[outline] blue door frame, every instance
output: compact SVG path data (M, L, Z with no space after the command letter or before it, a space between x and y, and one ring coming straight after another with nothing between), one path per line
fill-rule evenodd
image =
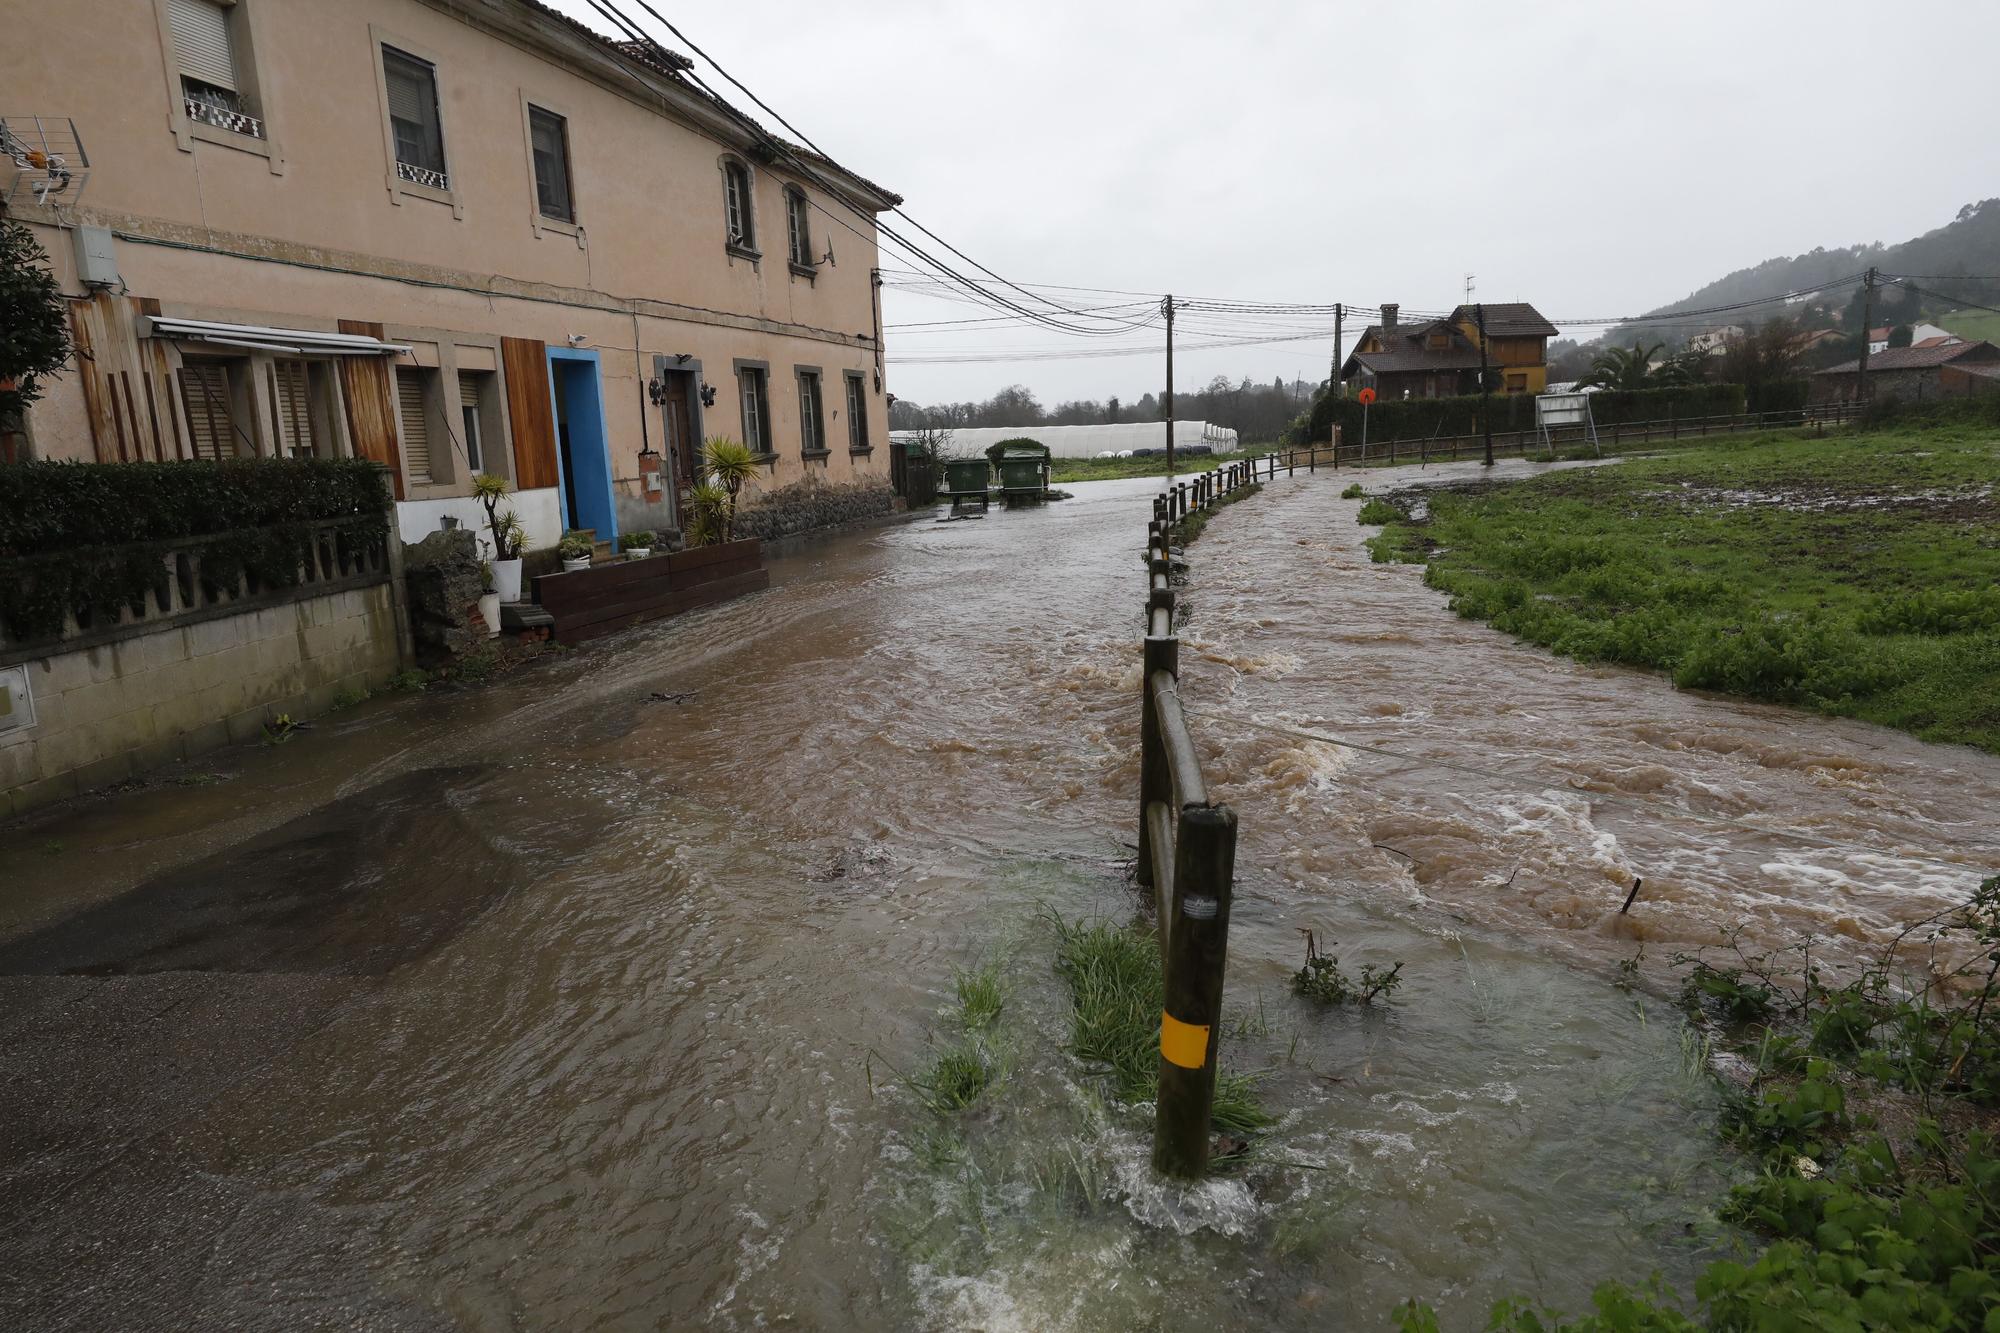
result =
M616 543L618 536L611 462L598 352L591 350L551 347L547 349L551 397L569 431L568 462L558 467L559 511L566 524L573 489L578 527L593 529L600 541Z

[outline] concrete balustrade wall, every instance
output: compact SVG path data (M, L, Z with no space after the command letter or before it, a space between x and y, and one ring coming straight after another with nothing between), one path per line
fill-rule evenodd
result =
M36 723L0 732L0 814L15 813L144 773L161 765L260 737L267 721L284 712L298 718L325 712L341 695L382 684L400 669L399 628L402 613L393 582L377 582L170 628L135 633L118 641L27 660L9 669L24 671Z

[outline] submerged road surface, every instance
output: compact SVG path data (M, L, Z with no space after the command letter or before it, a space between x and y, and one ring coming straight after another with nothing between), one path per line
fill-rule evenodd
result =
M1603 1276L1685 1275L1729 1239L1708 1217L1732 1167L1715 1153L1704 1081L1668 1008L1605 984L1643 942L1648 968L1737 926L1756 944L1879 940L1966 892L2000 857L1983 822L2000 800L2000 761L1865 726L1674 692L1656 677L1565 662L1453 617L1412 568L1371 565L1334 475L1283 479L1217 517L1192 551L1183 679L1205 765L1243 819L1224 1064L1253 1072L1278 1122L1252 1167L1184 1192L1149 1179L1145 1124L1071 1056L1050 920L1138 915L1123 872L1135 809L1142 533L1156 481L1089 484L1050 508L846 536L775 564L771 591L535 666L480 692L374 700L276 748L241 751L7 830L0 907L0 1327L26 1329L1344 1326L1418 1295L1469 1321L1510 1291L1576 1306ZM936 1115L909 1086L948 1032L954 976L985 963L1000 967L1008 1005L990 1044L1000 1079L970 1111ZM1389 1010L1318 1012L1287 993L1308 926L1349 962L1403 960L1407 983ZM1646 883L1629 917L1616 911L1635 875Z

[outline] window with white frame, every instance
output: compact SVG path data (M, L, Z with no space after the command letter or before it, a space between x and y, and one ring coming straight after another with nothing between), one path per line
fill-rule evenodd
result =
M766 371L763 366L738 366L739 390L745 444L755 453L760 455L772 453Z
M755 250L755 229L751 179L748 168L741 162L732 158L723 162L727 242L731 247L748 252Z
M264 138L264 126L247 96L244 63L239 47L243 32L233 0L168 0L167 16L179 69L183 111L189 120L255 138Z
M494 377L490 372L472 372L461 371L458 375L462 429L461 440L470 474L485 471L486 426L485 421L486 403L492 399L494 392L492 385Z
M810 235L809 205L806 195L795 187L786 189L786 204L790 261L793 266L809 270L814 264Z
M871 449L868 433L864 377L859 372L846 372L844 376L845 384L849 445L851 452L864 453Z
M801 451L806 457L826 454L820 372L816 370L798 369L797 373L801 426Z
M383 68L398 177L406 181L438 190L449 190L450 184L442 138L435 67L431 63L387 45L382 47Z

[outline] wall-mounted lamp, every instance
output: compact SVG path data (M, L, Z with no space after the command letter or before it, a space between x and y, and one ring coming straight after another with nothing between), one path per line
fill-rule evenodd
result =
M683 352L675 355L676 364L683 365L692 359L692 354Z
M569 334L566 339L567 345L572 348L580 348L584 346L588 340L588 336L583 334Z
M648 397L651 403L656 406L664 405L666 396L664 380L660 377L655 376L647 382L646 389Z
M699 392L701 404L705 407L713 407L716 400L716 386L703 384Z
M829 242L827 250L821 261L821 262L830 267L836 266L834 251L830 242Z

